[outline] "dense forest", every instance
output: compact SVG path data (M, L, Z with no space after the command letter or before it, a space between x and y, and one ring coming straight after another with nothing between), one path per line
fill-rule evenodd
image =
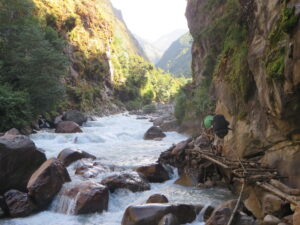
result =
M4 131L12 127L21 128L27 126L40 115L49 118L69 108L74 108L84 111L102 112L124 107L128 109L136 109L153 102L167 102L174 97L179 88L186 80L175 78L161 70L157 69L144 58L144 53L125 25L118 11L114 9L109 1L90 1L84 0L52 1L47 3L39 0L13 0L0 2L0 75L0 118L2 122L0 130Z

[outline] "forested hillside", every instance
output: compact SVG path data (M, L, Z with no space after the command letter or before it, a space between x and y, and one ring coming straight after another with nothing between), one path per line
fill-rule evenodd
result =
M136 108L154 101L167 101L174 96L182 81L173 79L170 75L158 70L144 59L144 54L120 17L118 11L114 10L109 0L96 1L80 0L51 1L33 0L0 1L0 52L0 77L0 115L1 123L0 130L5 130L12 127L20 128L30 124L39 115L51 117L64 110L71 108L97 113L103 113L116 112L125 105L129 108Z
M172 43L171 45L165 52L159 61L156 65L164 70L169 72L179 77L191 77L191 73L192 73L191 69L192 55L191 51L192 43L193 40L191 35L189 33L185 33L187 34L182 35L179 39Z

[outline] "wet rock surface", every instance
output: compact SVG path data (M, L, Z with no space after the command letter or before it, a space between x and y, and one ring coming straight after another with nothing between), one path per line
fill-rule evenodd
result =
M63 184L70 181L70 178L67 170L58 159L53 159L48 160L42 164L40 168L34 172L29 181L27 187L29 195L40 208L44 208L51 202L54 197L60 190Z
M66 148L61 151L57 157L63 164L63 165L67 167L68 166L74 162L83 158L87 158L96 159L96 157L84 151L77 149Z
M172 214L178 218L179 224L191 223L196 219L196 215L194 207L190 205L186 205L182 204L180 205L158 204L146 204L148 205L129 206L126 210L123 216L122 225L151 225L158 224L162 219L165 215Z
M152 127L148 129L144 135L144 139L147 140L152 140L156 138L162 138L166 137L166 136L161 129L161 128L154 126L152 126Z
M176 216L170 213L166 215L159 221L158 225L180 225L180 224Z
M74 166L76 176L77 175L79 175L86 179L91 178L95 178L100 174L110 171L112 171L115 169L113 168L108 168L108 167L101 164L102 163L92 161L89 159L81 159L83 160L79 160Z
M58 123L55 130L55 133L82 133L82 131L77 123L70 121L65 121Z
M153 164L151 165L138 167L136 170L140 175L144 177L150 182L160 183L170 179L168 172L161 164Z
M11 135L4 137L6 136L0 138L0 194L3 194L7 191L11 189L17 189L22 191L26 191L26 186L28 181L35 170L39 168L42 163L46 161L46 157L44 153L38 150L33 142L29 137L20 135L18 136Z
M137 173L122 173L122 174L110 176L105 178L100 183L106 186L107 186L110 191L113 192L117 189L127 189L133 192L138 192L143 191L150 190L150 186L148 182L144 179L140 177Z
M146 202L147 204L154 203L167 203L169 202L166 196L164 195L158 194L154 194L152 195L148 198Z
M17 190L10 190L4 194L5 202L8 209L8 212L11 217L24 217L28 216L37 211L37 208L33 201L29 197L27 193L24 193Z
M64 191L62 195L71 199L75 201L74 206L74 208L70 209L70 213L75 215L82 214L94 213L96 212L100 213L108 209L109 193L108 188L105 186L91 181L87 181L89 182L82 183ZM65 208L63 212L63 213L67 213L67 209Z

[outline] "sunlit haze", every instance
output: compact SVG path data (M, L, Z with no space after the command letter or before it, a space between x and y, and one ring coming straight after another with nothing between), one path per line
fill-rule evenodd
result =
M162 36L171 32L178 29L184 29L188 30L185 16L186 0L111 0L115 8L119 9L122 11L124 19L127 25L131 31L146 40L150 41L154 41Z

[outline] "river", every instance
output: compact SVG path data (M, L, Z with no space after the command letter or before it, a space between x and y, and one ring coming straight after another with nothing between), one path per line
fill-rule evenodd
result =
M173 144L177 143L187 138L187 136L174 132L166 132L167 136L161 141L147 141L143 140L143 135L148 128L153 125L147 120L138 120L135 116L122 114L99 118L94 121L89 121L82 127L83 133L71 134L56 134L53 130L42 131L31 136L37 147L44 149L47 158L56 157L63 148L78 148L96 156L97 161L108 168L114 166L115 170L108 170L91 179L99 183L104 177L126 171L132 171L135 167L148 164L153 163L157 160L161 152L167 149ZM227 190L215 188L211 189L202 189L194 187L185 187L173 184L178 176L175 170L172 179L162 184L151 184L151 190L143 192L133 193L126 190L118 190L110 195L108 211L103 213L98 213L81 216L67 215L59 212L59 208L62 203L62 199L59 194L52 203L48 210L41 212L30 217L6 220L0 220L0 224L7 225L113 225L117 225L121 224L122 217L125 210L129 205L143 204L150 195L157 193L163 194L169 199L170 203L184 203L193 204L216 205L230 198L232 194ZM64 185L73 185L76 183L84 182L86 179L75 174L73 164L67 168L73 182ZM192 225L201 224L199 221L195 221Z

